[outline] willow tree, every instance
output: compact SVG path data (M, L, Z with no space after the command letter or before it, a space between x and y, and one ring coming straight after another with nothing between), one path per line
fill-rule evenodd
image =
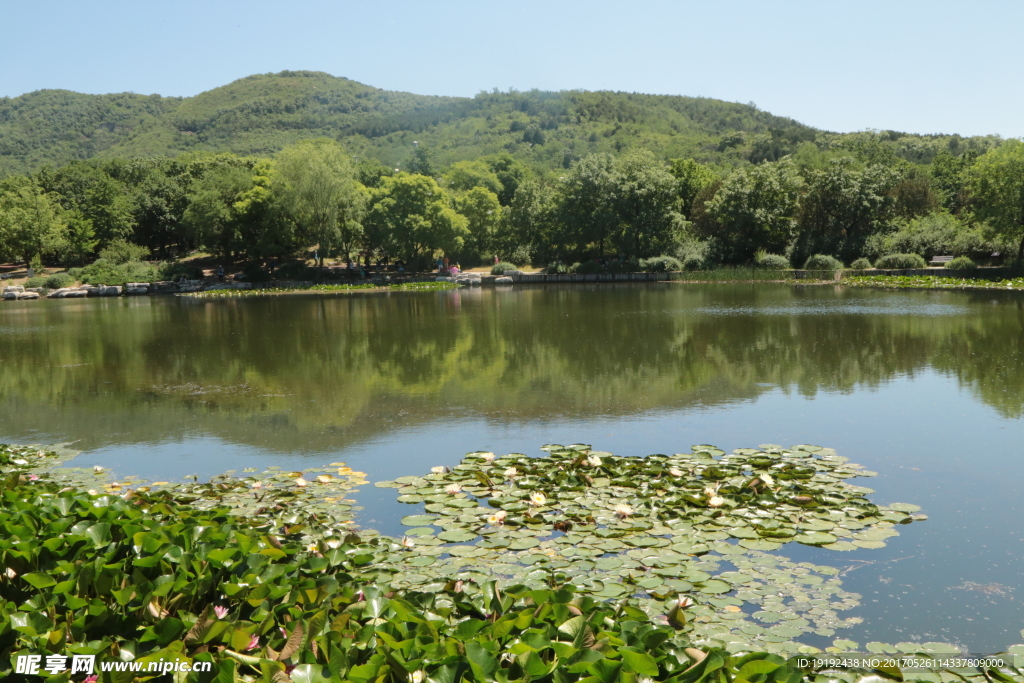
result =
M349 250L362 233L361 219L364 201L350 158L339 144L330 139L314 139L284 148L276 157L274 190L285 210L295 223L299 240L318 245L319 266L322 271L325 256L336 249Z

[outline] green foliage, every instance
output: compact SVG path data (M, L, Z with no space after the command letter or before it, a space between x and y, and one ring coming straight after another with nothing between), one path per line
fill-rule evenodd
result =
M493 265L490 271L491 275L503 275L506 270L517 270L520 268L518 266L512 263L508 262L500 262Z
M268 270L260 264L256 262L248 262L243 268L243 273L244 281L252 283L263 283L271 280L271 276Z
M861 270L874 268L871 262L867 257L861 257L856 259L850 264L850 268L856 270Z
M801 199L798 225L799 235L792 255L796 262L813 253L833 253L848 261L863 252L865 241L890 220L893 208L892 190L899 179L899 174L890 167L875 163L863 168L851 157L843 157L830 161L825 169L808 172L806 193Z
M677 191L681 204L682 210L688 219L693 220L695 202L702 191L711 186L718 180L718 176L711 168L692 159L684 158L672 160L669 171L677 180Z
M969 257L965 256L960 256L948 261L945 265L945 269L953 271L960 271L973 270L977 268L977 264Z
M833 272L838 271L843 269L843 263L831 255L816 254L809 257L804 264L804 270Z
M780 252L785 250L794 234L799 194L804 183L792 161L786 160L776 163L765 163L755 167L739 170L725 180L697 223L701 236L715 241L716 249L723 260L730 263L743 262L752 260L757 251Z
M757 267L769 270L785 270L790 268L790 261L784 256L760 251L755 256L754 262Z
M67 227L58 205L37 185L28 178L16 176L0 181L0 260L21 259L28 265L45 254L59 251L64 243Z
M949 212L941 211L896 224L895 231L877 233L867 240L864 251L875 256L897 253L918 253L928 260L937 255L971 255L984 258L994 251L1003 251L1013 247L994 235L987 235L982 226L970 225Z
M1001 146L979 157L969 172L969 184L975 204L974 211L978 218L985 220L994 232L1007 240L1018 241L1017 260L1024 259L1024 142L1017 140L1008 140Z
M668 256L661 256L648 259L643 259L639 261L639 267L642 272L675 272L683 270L683 263L674 257Z
M599 262L590 260L580 263L575 263L569 267L568 272L574 274L596 274L606 272L606 267Z
M903 253L899 254L888 254L877 259L875 263L875 268L880 269L919 269L927 267L927 263L923 257L918 254L912 253Z
M363 233L361 218L364 210L365 196L358 186L348 154L333 140L322 139L306 141L282 150L276 157L273 190L288 214L297 225L300 239L307 244L317 244L321 269L325 257L338 248L347 256Z
M451 199L432 177L404 173L382 179L380 187L369 190L368 208L365 221L369 243L375 247L381 247L414 265L428 257L437 250L450 254L458 252L470 235L467 219L453 209Z
M164 281L176 281L183 278L192 280L201 279L203 276L202 270L186 262L166 262L161 264L157 267L156 274L157 280Z
M69 275L65 273L58 273L45 277L42 285L32 285L35 286L42 286L51 289L60 289L74 284L74 279Z
M142 261L149 253L145 247L122 240L116 240L100 251L100 258L114 265L122 265L131 262L135 262Z
M148 263L134 261L123 263L114 263L101 258L85 267L68 269L68 275L84 284L122 286L130 282L152 282L159 279L156 268Z

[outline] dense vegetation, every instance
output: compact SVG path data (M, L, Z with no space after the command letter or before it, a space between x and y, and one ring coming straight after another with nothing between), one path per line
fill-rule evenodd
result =
M475 532L410 535L400 541L347 527L348 504L326 505L366 479L343 465L333 475L271 470L188 485L109 482L102 471L49 469L56 454L34 448L0 446L0 518L8 532L0 542L0 676L8 677L19 655L58 655L44 664L54 681L71 681L67 654L95 655L99 662L208 662L207 672L174 674L180 681L353 682L496 681L752 681L790 683L816 679L815 673L777 654L753 653L741 642L700 635L702 618L743 600L720 596L751 581L744 573L687 570L695 556L655 548L650 535L683 526L649 490L636 491L628 504L594 500L578 505L580 488L610 499L620 487L617 469L642 467L659 469L659 479L692 484L675 495L674 505L696 519L700 530L688 529L692 555L709 557L721 545L704 518L730 519L743 551L758 561L764 554L756 548L784 543L763 517L743 524L741 503L791 506L823 521L834 508L860 531L862 547L882 547L897 520L911 521L912 504L878 508L832 481L808 482L816 469L835 471L839 480L860 473L843 458L804 451L748 450L721 459L723 471L708 466L705 477L718 483L712 493L700 490L708 481L689 482L667 457L626 458L552 445L552 458L515 460L520 467L570 467L548 490L552 497L510 484L486 524L487 541L465 546ZM605 530L587 541L611 548L623 566L640 566L633 554L659 564L656 583L675 583L678 589L648 589L651 599L635 599L582 579L556 560L535 553L535 533L547 535L545 517L569 506L581 513L589 503L593 515L577 515L577 526ZM466 492L486 491L490 477L469 472L506 467L509 457L468 454L461 472L402 478L436 490L464 516L479 511ZM476 580L488 574L470 559L495 550L521 559L525 576L519 581ZM999 670L943 672L943 680L1021 680L1021 670L1008 666ZM843 545L819 523L800 522L801 529L781 530L810 545ZM776 561L757 564L768 576L793 583L792 575ZM156 680L159 674L126 675L98 672L101 681ZM886 667L875 672L897 680L917 680L915 672ZM943 652L933 644L904 643L907 652ZM437 517L419 515L402 520L407 524L443 524ZM850 670L829 677L851 682L870 672ZM695 453L691 458L714 466L714 451ZM653 576L645 566L625 575ZM857 644L837 639L833 651ZM694 582L666 578L682 572ZM777 461L785 467L763 472Z
M383 91L311 71L250 77L186 100L131 95L89 96L48 90L0 102L0 169L17 172L0 181L0 259L83 265L106 249L139 247L122 271L144 258L169 260L201 248L223 263L251 263L250 276L260 278L260 264L304 255L325 258L399 259L414 267L428 267L439 253L468 266L501 260L584 272L639 267L642 260L669 256L691 270L716 263L752 264L760 253L796 267L818 253L847 263L898 254L967 256L984 265L994 253L1024 255L1024 145L1014 140L878 133L830 134L742 105L703 99L600 92L483 93L472 99L424 97Z

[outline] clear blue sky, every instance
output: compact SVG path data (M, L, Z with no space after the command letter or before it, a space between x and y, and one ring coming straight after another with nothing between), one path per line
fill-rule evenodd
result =
M123 92L189 96L253 73L306 69L324 71L386 89L428 94L470 96L489 88L600 89L703 96L756 104L763 109L829 130L893 129L921 133L999 134L1005 137L1024 137L1024 2L1020 0L887 0L833 0L799 1L733 0L609 2L546 1L401 2L181 0L57 0L49 2L0 1L0 96L12 96L49 87L92 93Z

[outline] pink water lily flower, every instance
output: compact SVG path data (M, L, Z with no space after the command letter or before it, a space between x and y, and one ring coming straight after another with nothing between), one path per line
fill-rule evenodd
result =
M229 611L227 607L218 605L213 608L215 614L219 619L223 619L227 615Z
M246 648L246 651L250 651L258 648L260 643L260 639L258 635L253 635L249 643Z

